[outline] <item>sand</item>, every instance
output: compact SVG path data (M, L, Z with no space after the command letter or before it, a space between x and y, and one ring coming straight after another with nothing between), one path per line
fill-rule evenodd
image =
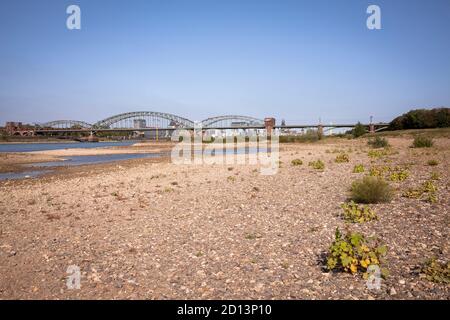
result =
M313 144L282 144L280 155L281 167L276 175L263 176L255 165L174 165L169 158L128 160L123 162L60 169L40 178L0 182L0 299L305 299L450 299L449 285L430 282L420 275L417 268L429 257L435 256L448 261L450 257L448 237L449 223L449 139L436 139L436 146L430 149L410 149L411 139L393 137L390 141L397 153L375 160L368 157L366 139L324 141ZM361 276L323 270L323 259L333 239L336 227L378 236L389 247L385 262L390 274L379 290L369 290ZM372 205L380 220L367 223L347 225L340 216L342 203L347 199L349 185L364 174L352 173L354 165L362 163L367 169L372 165L409 165L410 178L401 183L391 183L397 191L392 203ZM438 172L438 202L434 204L401 197L402 190L419 185L430 177L431 172ZM21 162L91 152L100 153L118 150L65 150L28 155L10 155ZM68 266L79 266L81 273L81 288L70 290L66 285ZM350 163L334 163L336 149L346 151L350 157ZM327 164L323 172L308 167L307 162L322 159ZM305 163L297 168L289 163L297 157ZM427 166L428 159L437 159L439 164L433 167ZM136 147L120 151L135 152Z

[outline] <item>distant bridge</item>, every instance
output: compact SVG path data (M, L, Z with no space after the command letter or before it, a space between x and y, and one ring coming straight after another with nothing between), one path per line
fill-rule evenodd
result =
M169 129L185 127L184 128L194 127L195 122L186 118L168 113L149 111L138 111L136 112L131 112L115 115L99 121L93 124L77 120L57 120L39 124L37 127L49 129L85 129L89 128L102 129L122 129L131 128L135 129L152 128ZM224 115L206 119L200 122L203 127L221 126L222 127L230 126L263 125L264 120L242 115Z
M242 129L244 130L249 129L266 129L267 127L263 124L251 124L247 125L217 126L202 127L202 126L181 127L165 128L150 127L142 128L96 128L96 127L80 129L40 129L35 130L36 133L56 133L95 132L131 132L135 131L150 132L161 130L167 131L184 130L194 130L198 129L205 130L219 130ZM276 125L271 128L276 129L302 129L315 128L318 130L322 130L325 128L352 128L356 126L355 124L342 124L324 125L320 124L314 125L305 125L299 124L301 125L284 125L286 126ZM363 126L374 132L380 131L386 129L389 124L387 123L378 123L374 124L360 124Z
M56 121L52 121L44 123L38 125L39 127L48 128L46 127L59 128L66 128L64 129L71 128L90 128L93 126L92 125L88 123L83 121L71 120L54 120Z
M57 120L44 123L38 125L33 130L33 134L55 134L88 133L93 134L99 132L159 132L164 132L166 136L170 131L180 129L192 130L199 125L204 130L255 129L267 129L267 125L264 120L248 116L240 115L225 115L208 118L200 122L195 122L186 118L169 113L150 111L137 111L118 114L99 121L93 124L78 120ZM271 129L283 129L281 130L316 128L319 133L323 133L325 128L329 128L325 131L335 128L353 128L356 124L336 124L328 125L317 124L271 125ZM388 123L375 123L363 124L372 132L383 130L388 127Z

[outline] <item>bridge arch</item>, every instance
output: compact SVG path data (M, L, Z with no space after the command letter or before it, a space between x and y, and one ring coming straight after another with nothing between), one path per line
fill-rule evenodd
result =
M92 125L88 123L83 121L73 120L57 120L48 122L44 123L38 125L41 127L45 127L58 128L69 129L75 127L86 128L90 128L93 126Z
M188 119L168 113L149 111L138 111L136 112L129 112L116 115L109 117L94 124L93 126L99 128L109 128L113 127L118 128L129 128L156 127L160 128L181 127L193 127L194 122Z
M238 124L242 126L249 125L263 125L264 121L253 117L238 115L224 115L208 118L202 121L202 127L206 128L214 126L231 126L234 124Z

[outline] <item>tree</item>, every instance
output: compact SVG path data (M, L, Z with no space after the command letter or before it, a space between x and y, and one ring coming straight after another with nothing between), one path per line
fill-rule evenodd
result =
M450 127L450 108L439 108L435 109L428 110L424 109L418 109L412 110L392 120L389 126L390 130L416 129L444 127Z
M354 128L353 127L352 134L354 138L357 138L365 134L366 133L366 129L364 125L362 125L359 121Z

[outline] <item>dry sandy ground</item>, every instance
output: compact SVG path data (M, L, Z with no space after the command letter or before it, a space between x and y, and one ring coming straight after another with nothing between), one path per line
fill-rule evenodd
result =
M369 223L351 225L350 229L380 237L389 249L385 262L391 274L382 283L381 290L368 290L360 275L325 272L321 261L333 239L335 227L346 228L344 221L339 216L341 203L346 200L348 188L353 180L364 175L352 173L354 164L363 163L367 169L371 164L365 140L283 145L281 153L282 166L276 175L262 176L254 165L173 165L169 160L141 159L109 164L63 169L52 175L35 179L0 182L0 299L213 299L450 299L449 285L432 283L420 277L416 268L429 257L437 256L448 261L450 257L449 246L449 139L440 139L432 149L409 149L410 139L397 138L389 140L400 153L376 160L377 164L401 165L410 164L410 176L405 182L393 183L397 191L392 203L373 205L380 219ZM441 179L437 181L439 201L435 205L401 197L402 191L412 186L418 186L429 177L431 172L439 172ZM66 285L67 268L76 264L81 270L81 289L68 290ZM351 162L342 164L335 163L333 149L347 150ZM308 161L323 159L327 166L322 173L307 166ZM295 158L303 159L304 166L292 167L290 161ZM426 165L428 159L437 159L440 165L432 167Z

